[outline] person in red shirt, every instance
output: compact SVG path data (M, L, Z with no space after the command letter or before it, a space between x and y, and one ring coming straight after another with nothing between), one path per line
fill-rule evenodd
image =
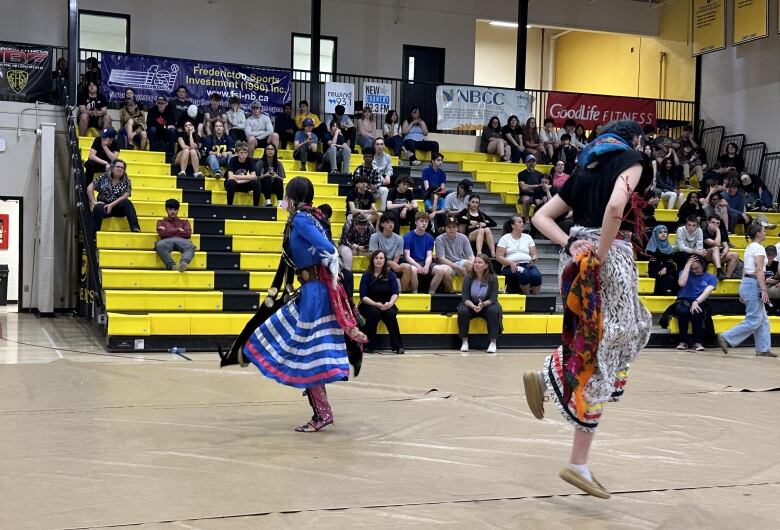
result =
M180 205L176 199L168 199L165 204L167 217L158 221L156 229L160 239L155 245L155 249L159 257L163 262L167 270L177 270L181 272L186 271L194 255L196 248L190 239L192 231L189 220L177 218ZM177 267L170 253L175 250L181 252L181 258Z

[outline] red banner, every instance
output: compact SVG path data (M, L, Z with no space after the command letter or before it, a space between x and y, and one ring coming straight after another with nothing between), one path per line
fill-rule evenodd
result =
M656 126L656 100L608 96L586 95L550 92L547 99L545 118L552 117L557 127L562 127L565 120L571 118L582 125L588 130L592 130L596 124L604 124L616 120L634 120L642 126L649 124Z

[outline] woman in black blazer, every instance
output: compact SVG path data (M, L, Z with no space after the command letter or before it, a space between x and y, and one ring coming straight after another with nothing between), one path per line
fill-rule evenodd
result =
M371 253L368 266L361 279L360 286L360 303L357 309L365 319L365 325L363 329L370 340L366 349L369 353L374 350L377 338L377 327L380 320L384 322L388 331L391 346L392 350L398 354L404 354L404 349L397 319L398 309L396 305L399 295L399 283L397 277L393 271L389 270L387 257L382 250L376 250Z
M495 353L497 337L501 331L502 310L498 300L499 288L497 276L493 273L490 262L490 258L484 254L480 254L475 257L472 272L464 278L462 289L462 300L458 310L458 320L459 336L463 342L460 351L469 352L468 334L470 320L474 318L484 318L487 324L489 343L487 353Z

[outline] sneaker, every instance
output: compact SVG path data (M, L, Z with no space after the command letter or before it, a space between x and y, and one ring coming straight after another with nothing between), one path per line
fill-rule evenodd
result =
M699 343L695 343L692 348L696 351L701 352L699 351L704 351L705 349L703 345Z
M687 350L688 348L687 344L683 342L681 342L677 345L676 349L679 350Z
M204 178L204 174L199 171L197 171L192 175L196 178Z
M756 356L767 357L777 358L777 355L770 351L765 351L767 352L756 352Z
M265 206L267 207L271 207L272 205L271 201L270 200L266 200L265 202Z
M496 344L494 343L490 343L487 349L487 353L496 353L497 349Z
M306 171L306 166L305 164L301 164L300 169L300 171Z
M185 272L188 268L188 264L184 262L180 262L178 265L177 270L180 272Z
M213 174L214 178L218 179L222 178L223 175L222 174L220 171L218 171Z
M468 352L469 350L469 346L468 341L464 341L460 349L461 352Z
M722 281L726 279L726 275L725 274L723 271L718 271L717 276L718 281Z
M411 162L412 167L413 166L417 166L421 165L422 162L420 160L416 159Z
M717 337L717 341L718 345L723 352L724 354L728 354L728 350L730 346L726 340L721 336L723 335L718 334Z
M186 172L184 171L180 171L178 174L179 177L186 177Z

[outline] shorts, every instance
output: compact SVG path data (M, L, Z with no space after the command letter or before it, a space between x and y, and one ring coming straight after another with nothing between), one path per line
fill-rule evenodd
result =
M462 268L467 261L466 259L462 259L455 262L454 262L457 266ZM453 276L457 276L461 274L460 270L449 267L451 272Z
M257 147L259 148L263 148L267 147L268 143L268 137L261 139L257 139Z

